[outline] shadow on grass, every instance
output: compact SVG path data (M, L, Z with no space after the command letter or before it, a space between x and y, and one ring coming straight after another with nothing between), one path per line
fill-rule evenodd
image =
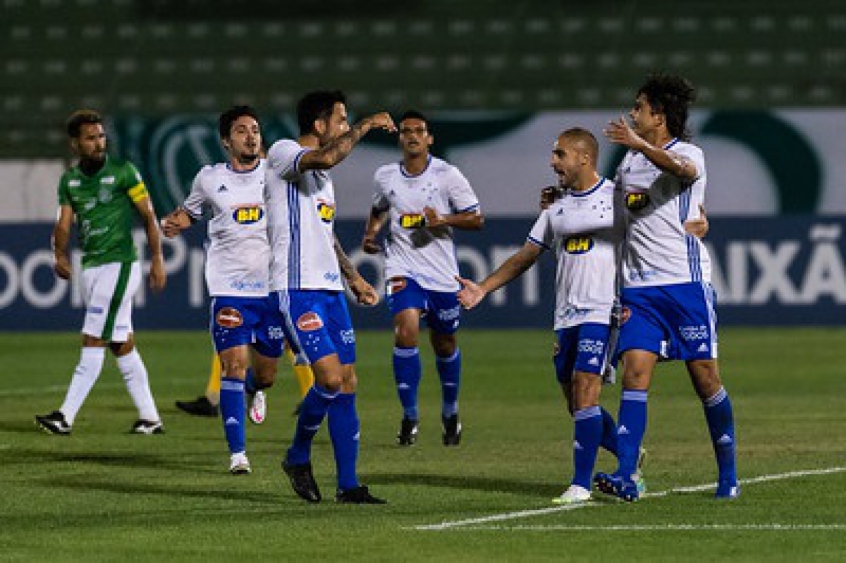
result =
M399 485L439 488L446 488L464 491L469 490L476 490L482 492L501 492L544 499L548 499L561 493L565 487L560 483L539 483L535 481L530 481L478 476L431 474L393 473L383 473L369 472L367 478L368 484Z

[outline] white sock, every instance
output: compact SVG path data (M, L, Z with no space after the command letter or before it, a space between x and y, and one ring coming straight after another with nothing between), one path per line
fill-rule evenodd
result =
M159 417L149 385L147 370L137 349L133 349L130 353L117 358L117 365L123 376L128 391L139 413L139 419L151 421L159 421Z
M76 367L64 401L60 409L69 425L73 424L77 414L101 373L105 355L105 348L95 347L83 347L81 351L80 360Z

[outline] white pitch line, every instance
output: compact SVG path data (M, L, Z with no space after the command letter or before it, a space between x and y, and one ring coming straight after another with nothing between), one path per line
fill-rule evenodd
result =
M536 516L565 511L598 506L603 505L592 501L584 503L551 507L542 509L526 510L455 521L413 526L409 529L438 531L463 527L471 527L475 525ZM741 485L760 483L802 477L846 472L846 467L835 467L823 469L800 470L777 474L766 475L738 480ZM653 498L662 497L672 494L698 492L715 488L717 483L709 483L700 485L674 488L669 490L643 494L644 498Z
M593 531L734 531L829 531L846 530L846 524L788 524L773 523L769 524L724 524L720 525L704 524L637 525L542 525L490 526L468 526L459 528L463 531L574 531L580 532Z

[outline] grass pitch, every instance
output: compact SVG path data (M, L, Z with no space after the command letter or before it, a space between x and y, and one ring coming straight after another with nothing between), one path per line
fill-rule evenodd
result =
M431 352L424 350L420 441L412 448L397 448L395 436L401 415L390 372L392 342L390 332L359 332L359 410L362 422L360 476L376 495L389 499L387 506L342 506L333 504L334 467L325 427L318 435L314 450L315 475L328 502L309 506L294 496L278 464L293 433L296 386L286 365L270 395L267 423L248 428L248 452L254 469L251 476L230 476L220 420L186 416L173 407L174 400L194 398L204 390L210 347L206 333L140 332L138 341L166 427L165 436L136 436L128 433L136 414L111 357L68 438L46 435L34 429L33 416L59 407L78 356L78 334L2 334L0 391L0 559L11 561L230 561L234 560L467 561L846 560L846 416L845 329L723 330L720 357L724 379L735 406L743 496L729 503L711 499L716 471L701 408L680 363L661 365L650 392L647 480L651 495L632 505L601 499L576 509L553 508L549 501L565 489L571 473L570 446L573 428L554 379L550 359L552 336L548 331L462 331L460 339L464 360L461 412L465 433L460 448L445 448L440 444L439 389ZM620 386L604 389L603 404L616 414ZM614 469L613 459L601 453L597 469Z

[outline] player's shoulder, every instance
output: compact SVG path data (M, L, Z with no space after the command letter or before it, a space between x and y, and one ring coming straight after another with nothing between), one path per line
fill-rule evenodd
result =
M374 173L374 180L377 182L382 182L387 181L401 173L401 163L397 162L394 162L382 165L377 168Z
M668 144L666 149L686 156L697 157L701 157L703 154L703 150L697 145L690 142L679 139L676 139Z
M298 152L305 149L302 145L294 139L286 138L282 138L273 143L268 151L268 158L270 158L274 155L278 155L293 152Z
M457 167L443 159L435 156L432 156L429 163L428 170L433 173L437 174L460 173Z

